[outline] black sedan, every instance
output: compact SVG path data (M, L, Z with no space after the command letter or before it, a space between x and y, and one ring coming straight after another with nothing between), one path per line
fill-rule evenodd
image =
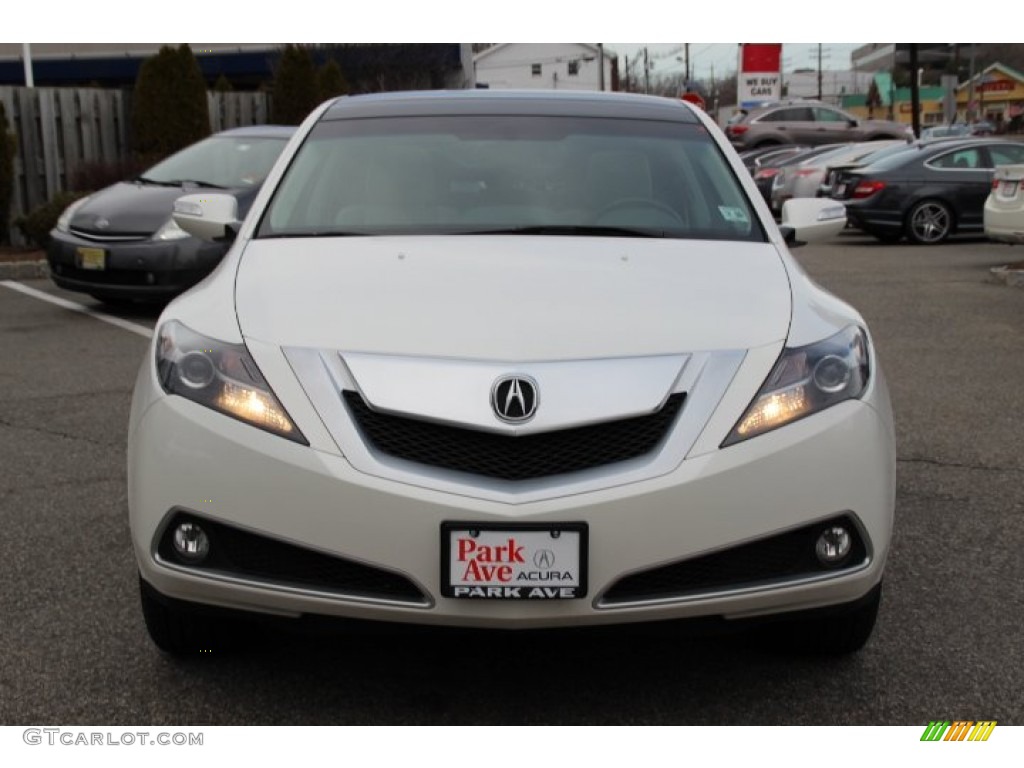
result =
M211 272L226 252L227 244L203 242L179 229L171 217L174 201L182 195L207 188L230 191L238 200L239 217L243 219L262 183L295 129L281 126L257 126L224 131L199 142L162 161L133 180L117 183L72 204L62 215L52 233L47 253L53 281L62 288L84 292L105 301L170 298L191 286Z
M922 142L907 150L865 166L841 172L832 189L832 198L845 202L849 223L886 242L896 242L905 236L912 242L930 244L942 242L956 232L983 231L983 209L991 188L994 166L1024 163L1024 144L994 139L966 139Z

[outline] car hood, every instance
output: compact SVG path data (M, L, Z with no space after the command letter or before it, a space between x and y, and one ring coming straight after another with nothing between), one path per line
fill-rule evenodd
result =
M76 210L71 222L72 228L97 234L140 235L151 235L168 221L172 213L174 201L185 194L202 191L202 188L190 185L183 186L165 186L135 182L119 182L91 195L87 201ZM255 194L255 190L246 195L228 189L238 197L240 216L244 216Z
M434 236L430 237L354 237L254 240L247 244L239 265L236 283L236 309L242 336L275 345L411 356L490 360L536 361L655 355L702 350L745 349L780 341L787 335L791 314L790 284L781 258L772 244L714 241L538 236Z

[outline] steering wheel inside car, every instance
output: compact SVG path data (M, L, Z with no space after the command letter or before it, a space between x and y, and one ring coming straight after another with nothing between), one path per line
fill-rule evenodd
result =
M596 213L593 219L593 224L613 226L651 226L680 225L685 226L686 222L675 209L660 201L651 198L631 197L617 200L606 206ZM622 215L632 211L648 214L638 220L636 217L627 218ZM614 221L607 221L610 216ZM651 213L659 214L651 217Z

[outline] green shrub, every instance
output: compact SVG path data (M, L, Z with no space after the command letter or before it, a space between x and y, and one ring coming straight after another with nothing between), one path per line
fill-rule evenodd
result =
M210 123L206 84L198 63L187 45L182 44L177 48L165 46L154 56L148 59L141 65L135 84L133 110L134 147L139 154L151 162L165 157L209 135Z
M0 243L10 243L10 210L13 193L14 177L14 158L16 143L15 135L8 131L8 121L3 103L0 103Z
M297 125L321 102L316 72L310 52L306 47L288 44L281 53L275 73L272 95L273 113L273 122L283 125Z
M214 91L220 93L232 92L234 89L230 81L225 74L221 73L215 82L213 88Z
M37 207L26 215L16 220L15 225L32 244L44 249L48 246L50 239L50 232L56 225L58 219L65 209L74 201L88 194L84 192L60 192L49 201Z
M350 89L342 71L336 60L332 58L318 70L317 74L320 102L328 99L348 93Z

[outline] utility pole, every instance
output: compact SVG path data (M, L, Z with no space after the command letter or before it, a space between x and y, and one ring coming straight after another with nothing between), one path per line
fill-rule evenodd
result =
M975 79L975 43L970 43L969 84L969 90L967 110L965 112L965 122L973 122L974 117Z
M597 43L598 51L599 79L599 90L603 92L605 89L605 62L603 43Z
M631 92L630 83L630 74L628 54L624 56L625 72L625 92Z
M685 75L685 79L688 84L691 78L690 61L689 50L690 44L685 42L684 47Z
M34 77L31 53L30 43L22 43L25 84L28 88L34 88Z
M822 101L822 45L820 42L817 46L817 56L818 60L817 73L817 100Z
M912 120L913 133L915 138L919 138L921 129L920 120L920 87L918 74L918 48L917 44L909 44L909 64L912 75L911 82L911 98Z
M649 67L648 48L644 47L643 51L644 57L644 93L649 95Z

